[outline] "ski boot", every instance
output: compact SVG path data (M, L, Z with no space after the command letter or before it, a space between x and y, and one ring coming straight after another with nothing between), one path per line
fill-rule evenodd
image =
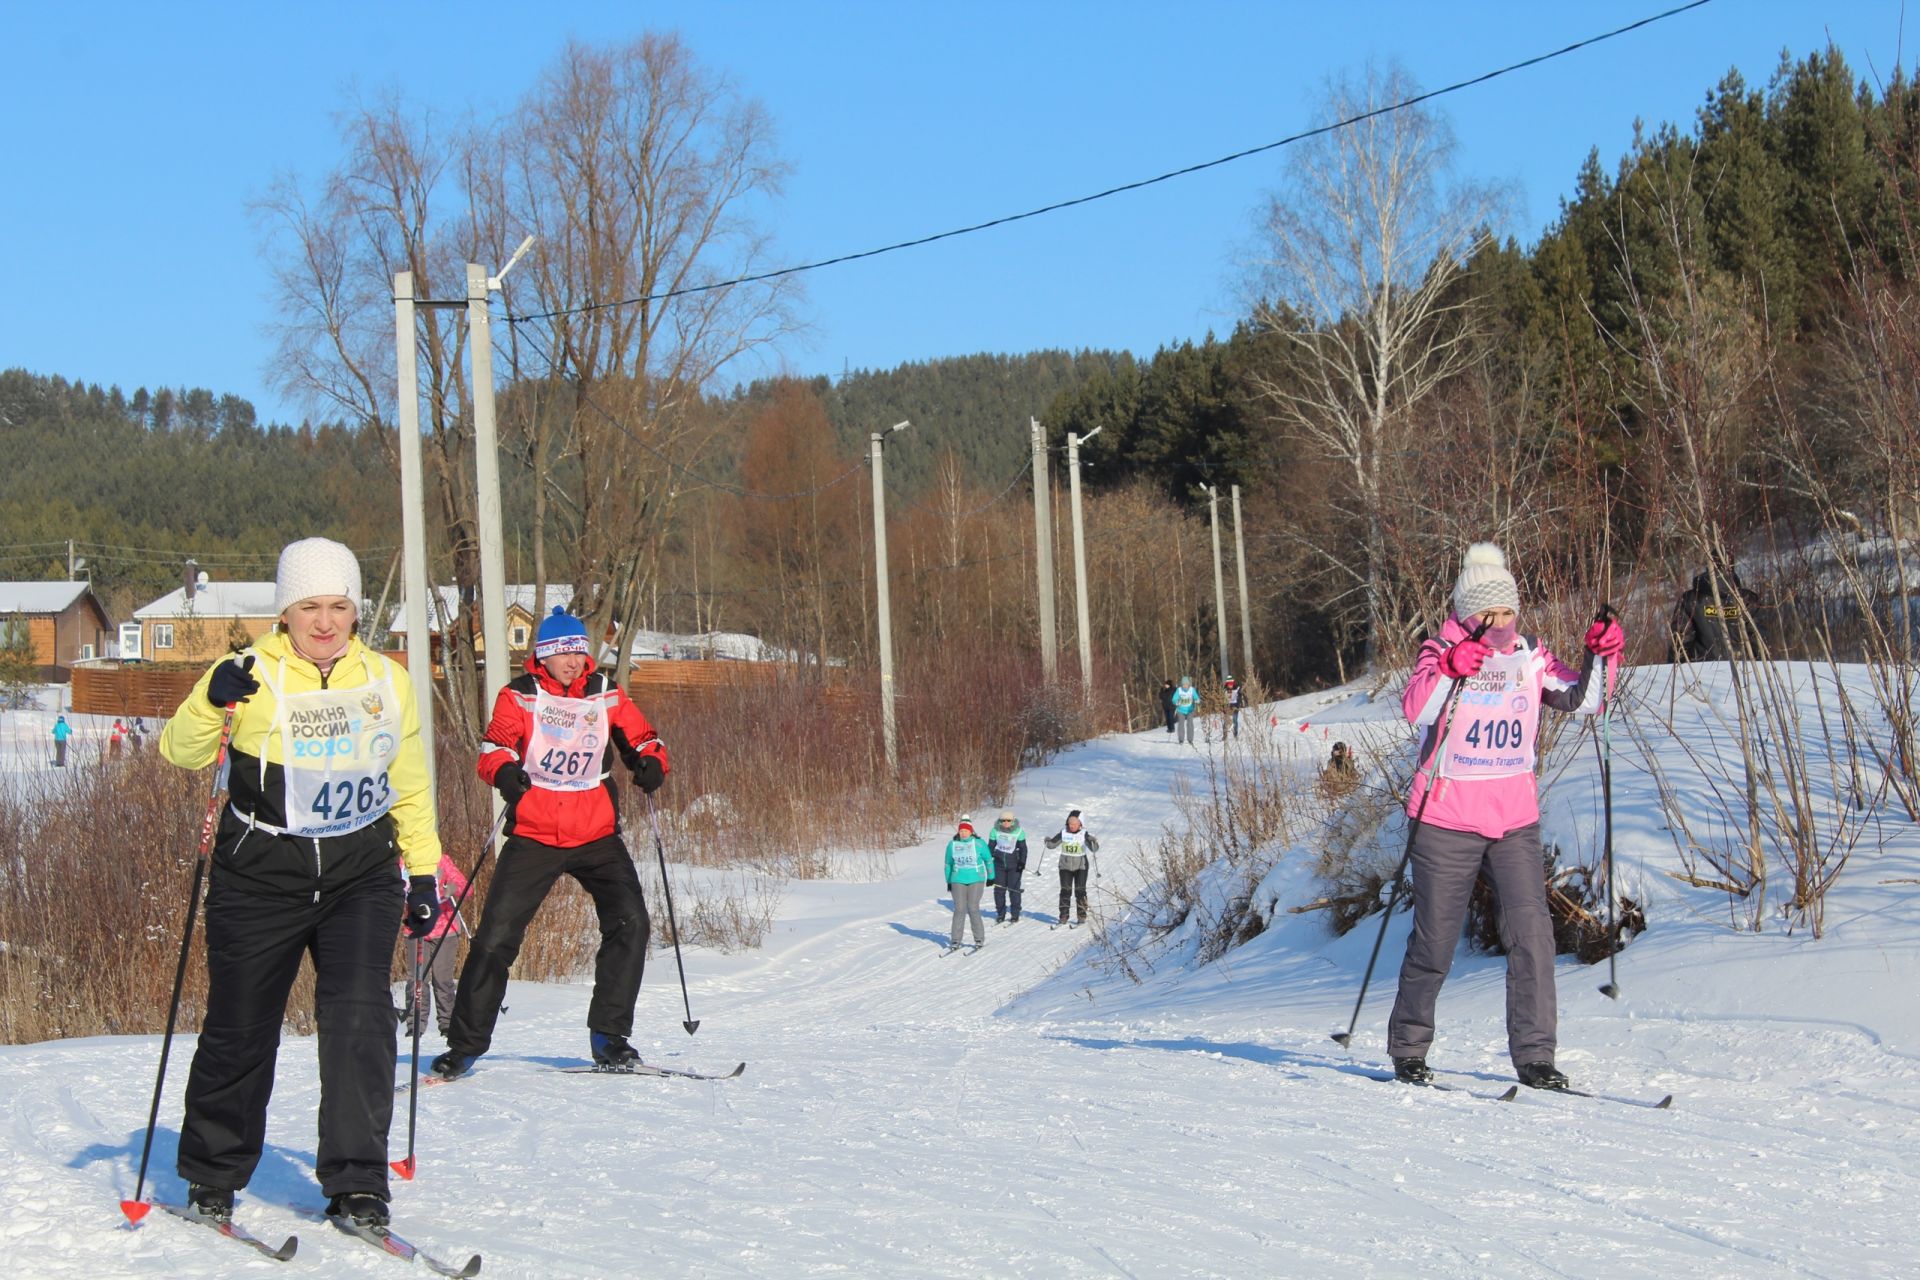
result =
M232 1189L218 1188L190 1182L187 1195L187 1207L191 1212L208 1221L224 1223L232 1220L234 1206L234 1193Z
M1531 1088L1547 1090L1565 1090L1570 1088L1570 1080L1550 1062L1536 1062L1518 1066L1517 1077L1521 1085Z
M1393 1059L1395 1079L1400 1082L1419 1085L1426 1085L1434 1082L1435 1074L1421 1057L1397 1057Z
M340 1193L330 1198L326 1210L326 1216L341 1223L363 1228L388 1226L391 1220L387 1199L373 1192Z
M464 1054L450 1048L433 1059L429 1067L430 1072L444 1080L453 1080L467 1073L479 1055Z
M590 1036L591 1052L595 1066L604 1070L619 1071L631 1071L640 1065L641 1057L624 1036L591 1031Z

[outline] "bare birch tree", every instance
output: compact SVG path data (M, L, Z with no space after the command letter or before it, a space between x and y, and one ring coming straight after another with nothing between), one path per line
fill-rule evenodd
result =
M1413 629L1396 600L1386 517L1388 504L1408 498L1388 485L1389 457L1408 448L1413 409L1471 362L1477 350L1472 301L1453 289L1474 246L1502 211L1498 190L1451 180L1454 142L1446 120L1421 106L1380 113L1290 148L1283 183L1263 209L1252 279L1254 320L1293 347L1283 375L1256 375L1255 385L1272 409L1277 427L1338 464L1336 502L1357 532L1358 549L1325 540L1311 549L1364 603L1369 656L1399 651ZM1326 124L1372 112L1414 96L1419 88L1402 68L1393 66L1331 83L1316 120Z
M700 395L729 362L791 329L783 280L726 286L722 281L763 268L766 238L751 217L758 205L779 192L786 170L774 154L771 122L763 109L697 60L678 36L649 34L614 49L570 43L503 130L507 163L497 222L539 237L521 275L508 282L514 309L531 317L516 328L549 373L574 393L566 452L579 461L571 562L576 602L593 635L617 626L621 680L631 659L631 635L660 564L659 552L679 495L693 483L718 434L719 417L701 412Z
M529 319L494 328L508 358L496 364L531 384L527 395L503 397L503 440L533 474L535 583L544 588L550 565L569 575L592 634L619 634L619 678L625 679L634 628L647 602L679 496L697 485L723 419L702 409L701 395L730 361L791 328L785 283L723 284L764 266L765 237L753 220L784 179L766 113L673 36L649 35L611 49L570 43L527 98L496 125L443 128L432 113L391 97L343 115L344 158L313 195L287 177L260 202L280 296L279 380L323 413L390 425L393 421L391 276L410 269L417 297L464 298L466 261L499 265L525 234L537 236L536 248L506 281L508 311ZM461 627L441 619L456 731L475 740L482 717L471 645L462 641L480 607L464 318L457 312L423 311L420 350L424 434L450 565L462 602ZM549 516L560 524L561 555L548 553Z

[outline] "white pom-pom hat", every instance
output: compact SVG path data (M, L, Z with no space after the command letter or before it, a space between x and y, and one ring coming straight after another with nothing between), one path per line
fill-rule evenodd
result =
M325 538L308 538L288 544L281 552L277 566L274 609L277 617L302 600L320 596L343 596L353 602L357 614L361 598L361 576L359 564L352 551L342 544Z
M1487 609L1502 608L1519 611L1519 596L1516 581L1508 569L1505 555L1498 546L1487 541L1470 545L1464 557L1462 568L1453 591L1454 616L1463 621Z

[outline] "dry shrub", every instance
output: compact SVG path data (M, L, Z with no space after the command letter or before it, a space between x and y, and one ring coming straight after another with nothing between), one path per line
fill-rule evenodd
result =
M1254 893L1293 844L1303 797L1313 784L1264 726L1244 724L1240 748L1206 758L1200 788L1176 781L1173 796L1183 822L1167 828L1151 850L1142 850L1141 878L1146 886L1134 906L1141 944L1164 939L1192 923L1196 961L1208 963L1263 932L1268 922ZM1131 974L1138 947L1129 950L1116 933L1108 942L1105 956Z
M1613 926L1608 927L1604 889L1594 867L1583 865L1560 868L1560 849L1556 843L1542 850L1556 954L1573 955L1583 964L1595 964L1623 950L1628 940L1647 929L1643 912L1633 899L1621 896ZM1498 932L1498 899L1484 874L1476 882L1470 901L1465 932L1471 946L1484 954L1501 955L1507 954Z

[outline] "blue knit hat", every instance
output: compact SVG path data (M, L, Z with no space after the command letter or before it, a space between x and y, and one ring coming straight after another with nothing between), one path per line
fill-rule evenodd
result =
M557 655L571 653L586 654L590 652L586 628L580 619L567 613L564 607L556 605L549 616L540 621L533 653L537 659L543 660Z

